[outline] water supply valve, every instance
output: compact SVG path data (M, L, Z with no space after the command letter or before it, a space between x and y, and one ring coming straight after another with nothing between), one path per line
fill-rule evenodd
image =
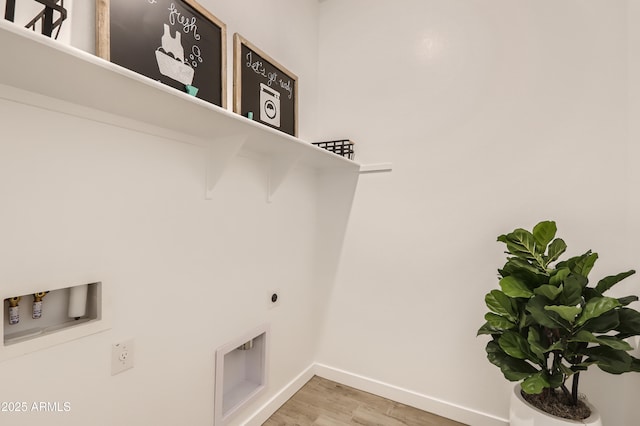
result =
M33 319L37 319L41 318L42 314L42 300L48 292L41 292L37 293L33 294L34 299L32 311L32 317Z
M9 303L9 323L10 325L14 325L19 323L19 304L21 297L13 297L8 299Z

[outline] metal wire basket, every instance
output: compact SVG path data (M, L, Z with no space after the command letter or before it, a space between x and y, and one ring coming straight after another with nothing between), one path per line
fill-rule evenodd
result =
M347 139L339 140L320 142L312 143L319 147L352 160L354 159L354 142Z

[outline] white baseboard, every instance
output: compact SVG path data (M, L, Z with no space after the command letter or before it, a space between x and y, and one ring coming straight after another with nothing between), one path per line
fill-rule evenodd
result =
M291 381L282 389L278 392L253 414L248 419L243 425L246 426L260 426L276 411L311 379L315 374L315 364L308 367Z
M444 417L472 426L509 426L508 420L474 410L422 394L405 389L369 378L321 364L314 364L314 373L321 377L367 392Z
M243 425L248 426L260 426L279 408L315 375L367 392L454 420L472 426L509 426L508 420L461 406L373 379L321 364L314 363L302 372L252 415L248 419Z

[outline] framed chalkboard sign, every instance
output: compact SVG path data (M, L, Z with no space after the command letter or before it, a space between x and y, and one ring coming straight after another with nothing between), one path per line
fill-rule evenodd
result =
M246 117L251 117L255 120L293 136L298 136L298 119L297 115L298 103L298 77L288 70L243 37L236 33L234 37L234 111Z
M98 56L122 66L219 106L226 107L226 25L205 9L194 0L97 0L97 27L96 48Z

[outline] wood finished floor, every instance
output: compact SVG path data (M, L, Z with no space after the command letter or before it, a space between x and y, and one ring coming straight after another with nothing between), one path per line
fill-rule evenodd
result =
M315 376L265 422L262 426L344 426L348 425L387 426L464 426L463 424L402 404Z

